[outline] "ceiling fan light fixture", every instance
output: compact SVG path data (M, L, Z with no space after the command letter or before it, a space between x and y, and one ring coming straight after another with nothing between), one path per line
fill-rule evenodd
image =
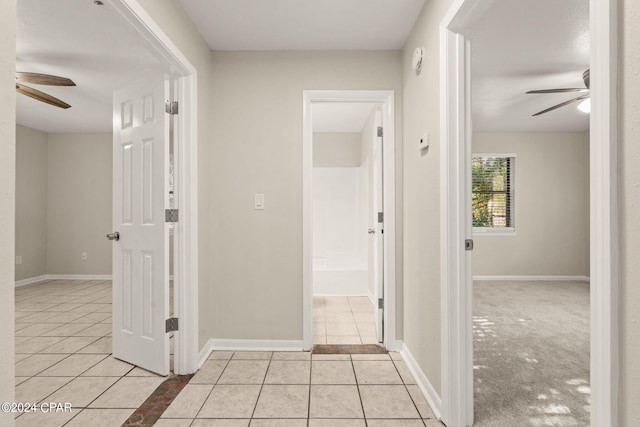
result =
M592 99L588 98L584 100L579 104L578 105L578 109L584 113L589 114L591 111L591 100Z

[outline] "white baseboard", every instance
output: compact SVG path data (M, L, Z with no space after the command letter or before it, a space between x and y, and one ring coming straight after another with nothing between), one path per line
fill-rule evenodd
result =
M73 275L51 274L43 275L31 278L23 279L15 282L15 287L18 287L40 282L50 280L84 280L82 281L91 280L111 280L113 276L109 275Z
M198 356L197 367L198 371L201 368L208 359L210 355L213 351L213 339L211 339L207 341L207 342L204 346L200 351Z
M42 276L38 276L21 280L15 281L15 287L18 287L27 285L44 281L48 280L48 276L46 275L40 275Z
M361 293L363 292L355 293L316 293L314 292L313 296L324 297L368 297L367 293Z
M413 376L418 386L427 400L437 419L441 420L441 399L428 379L419 366L405 343L402 343L400 353Z
M581 281L590 282L590 277L586 276L489 276L479 275L477 276L473 276L473 280L482 281Z
M367 296L374 307L378 306L377 305L377 302L376 304L375 299L373 294L370 290L367 292Z
M251 340L229 339L210 339L199 353L198 369L205 363L212 351L299 351L303 351L303 340Z

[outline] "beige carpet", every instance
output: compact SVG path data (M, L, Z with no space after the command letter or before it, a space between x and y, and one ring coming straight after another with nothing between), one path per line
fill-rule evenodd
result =
M497 282L479 281L474 283L474 348L475 426L507 427L522 426L589 426L590 391L589 382L589 284L584 282Z

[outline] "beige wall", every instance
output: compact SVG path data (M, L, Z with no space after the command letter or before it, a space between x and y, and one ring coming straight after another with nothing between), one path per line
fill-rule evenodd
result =
M16 256L22 256L22 264L15 267L15 281L41 276L47 274L47 172L48 168L47 149L47 134L27 127L16 126L16 211L15 244Z
M472 152L477 153L515 153L515 234L507 235L474 234L473 275L497 276L589 276L589 133L476 133L473 137Z
M640 3L636 0L620 0L620 7L620 89L620 117L619 172L620 242L620 360L620 425L626 427L640 425L640 348L640 273L640 103L640 80L637 75L640 68Z
M440 171L439 96L439 25L452 0L432 0L426 2L406 43L402 55L404 110L404 208L404 341L423 371L439 394L441 390L441 351L440 338L441 320L440 301L440 188L439 175ZM425 47L425 55L421 73L417 76L410 65L415 47ZM426 131L430 134L431 146L426 153L418 152L417 141Z
M213 273L210 294L201 297L201 303L208 306L207 316L200 321L212 326L208 336L216 338L302 340L302 90L341 89L396 90L396 120L399 125L401 105L400 83L401 79L400 56L397 52L214 52L213 87L212 96L214 104L211 119L214 127L212 161L211 166L217 178L212 180L211 230L216 237L216 243L208 255ZM253 193L263 193L265 197L265 211L253 211Z
M48 134L47 227L47 274L76 274L111 275L111 266L112 244L104 237L112 229L112 135L108 133L94 134ZM87 252L87 260L81 260L81 252Z
M3 326L0 330L0 396L0 402L15 402L14 356L14 266L15 244L15 173L16 169L15 156L15 56L16 30L16 0L0 1L0 181L2 185L0 192L0 322ZM0 411L0 426L14 426L14 414Z
M361 134L352 132L333 133L325 132L313 133L313 167L358 167L361 163Z

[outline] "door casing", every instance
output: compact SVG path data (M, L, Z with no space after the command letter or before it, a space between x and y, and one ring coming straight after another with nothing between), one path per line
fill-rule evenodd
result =
M493 3L485 0L455 0L440 25L441 127L441 286L442 330L441 337L442 419L448 427L465 427L473 423L473 368L471 255L464 251L464 240L471 237L468 204L471 200L470 179L471 134L470 85L470 42L466 33ZM590 0L590 24L591 46L590 58L592 111L590 117L590 192L591 372L591 425L595 427L618 426L618 309L617 156L617 0Z
M312 104L327 102L360 102L382 104L382 119L384 131L383 162L384 176L383 181L384 203L384 254L384 344L387 349L394 351L399 347L396 338L395 258L396 219L395 198L395 132L394 91L360 90L304 90L303 95L303 136L302 159L303 185L303 350L310 350L313 345L313 304L312 225L313 188L312 183L313 157Z
M174 153L175 189L180 218L174 229L174 316L179 317L179 328L174 337L174 371L177 375L194 373L200 367L198 340L198 205L198 172L197 81L197 70L159 26L136 0L106 0L118 12L147 43L150 50L155 53L172 71L171 78L174 82L179 104L179 112L176 124L178 128L174 134L178 141L178 148Z

